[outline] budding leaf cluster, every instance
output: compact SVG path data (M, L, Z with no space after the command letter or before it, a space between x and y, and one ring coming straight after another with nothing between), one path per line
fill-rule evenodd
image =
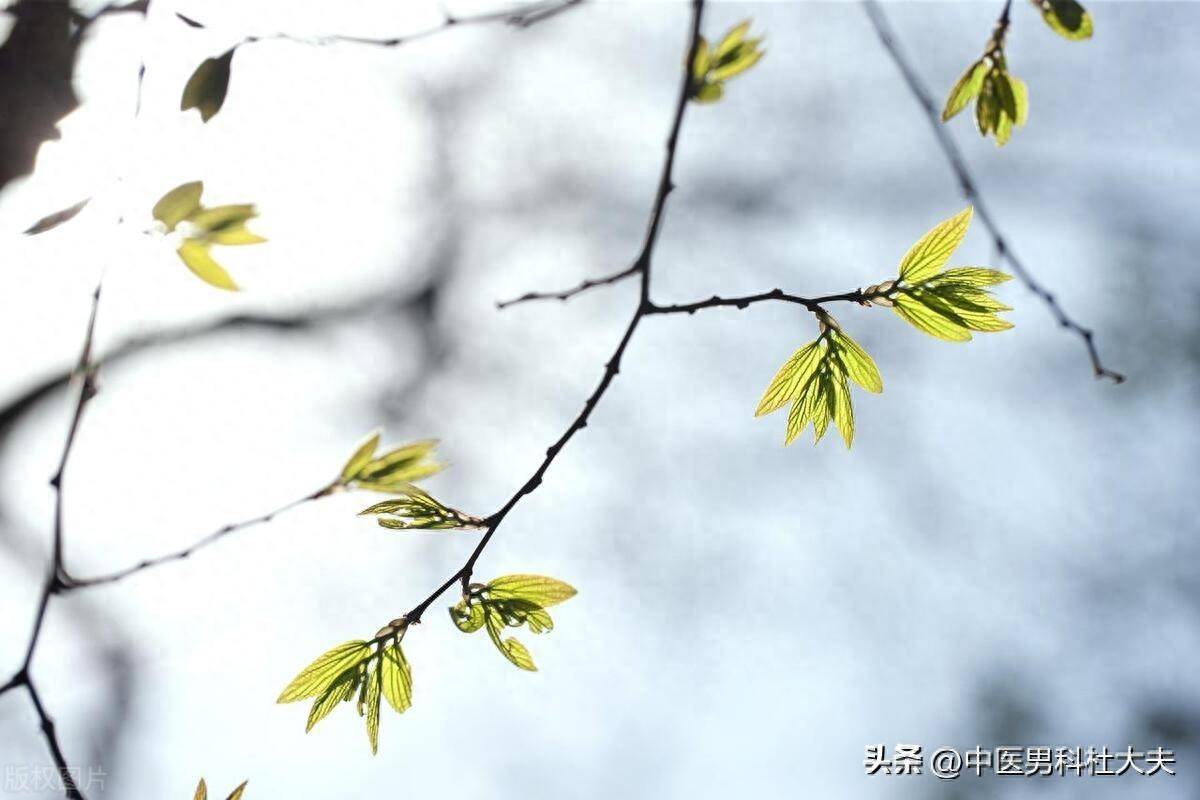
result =
M205 780L201 778L194 795L194 800L208 800L208 792ZM227 798L227 800L241 800L248 781L245 781L234 789L232 793Z
M412 673L400 644L408 623L402 618L391 622L370 641L356 640L344 643L324 653L296 676L276 700L280 704L315 698L307 719L306 732L327 716L341 703L357 699L357 709L360 716L365 718L369 742L373 754L378 752L381 697L399 714L411 707L412 695Z
M724 96L724 82L750 69L766 54L760 47L763 38L745 38L752 21L745 20L729 30L717 45L711 46L703 36L699 37L691 69L691 99L700 103L715 103Z
M338 485L386 493L411 494L415 488L412 483L440 472L446 465L433 459L438 440L422 440L387 449L382 454L377 454L381 435L377 432L369 436L356 450L344 466L338 478Z
M857 299L863 304L889 307L920 331L947 341L967 341L973 332L996 332L1013 327L997 313L1011 309L993 298L986 288L1011 279L1007 274L983 267L942 268L962 240L973 215L970 207L934 227L912 246L901 261L897 278L859 291ZM832 421L849 447L854 437L854 416L849 387L850 380L871 393L882 392L882 380L873 360L823 308L816 309L819 337L797 350L778 371L761 398L755 416L767 415L790 403L785 444L789 444L811 423L815 442L821 439Z
M531 633L538 634L552 630L553 621L546 608L563 602L576 594L576 589L561 581L540 575L516 574L497 578L486 584L472 584L463 599L448 611L458 629L466 633L473 633L485 627L493 643L503 656L520 669L533 671L537 669L530 654L524 645L514 637L503 638L504 628L526 626Z
M209 284L222 289L236 291L238 287L226 271L212 257L210 251L212 245L248 245L261 243L267 240L246 229L246 222L258 215L254 204L237 204L207 207L200 204L204 186L200 180L179 185L163 195L153 207L152 214L165 228L168 233L178 230L182 235L182 241L177 250L179 257L192 272Z
M378 524L382 527L394 529L459 530L475 529L484 525L482 520L446 506L416 486L408 486L399 497L377 503L362 511L360 515L376 515Z
M985 55L967 69L952 89L942 112L942 122L948 121L975 99L975 125L982 136L993 135L997 146L1002 146L1009 141L1014 128L1024 125L1028 112L1028 90L1024 82L1009 73L1002 45L992 44Z

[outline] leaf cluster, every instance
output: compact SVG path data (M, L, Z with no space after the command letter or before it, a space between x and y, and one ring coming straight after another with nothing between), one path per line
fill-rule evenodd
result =
M692 79L691 98L700 103L715 103L724 96L724 82L750 69L766 54L760 47L763 38L746 38L751 22L748 18L730 29L717 45L711 46L703 36L699 37L691 69Z
M205 780L201 778L194 795L194 800L208 800L208 792ZM227 800L241 800L248 781L245 781L234 789L232 793L228 796Z
M849 387L850 379L869 392L878 393L882 391L882 381L874 361L854 340L844 333L832 316L823 311L818 311L820 333L818 338L797 350L778 371L764 393L755 412L755 416L762 416L773 412L790 403L785 444L789 444L811 423L814 435L814 444L823 437L831 421L836 425L847 446L851 446L854 434L854 416Z
M382 527L393 529L459 530L479 528L484 524L482 520L447 506L417 487L411 485L402 491L401 496L377 503L363 510L360 515L376 515L378 524Z
M537 671L530 654L523 644L514 637L503 638L504 628L526 626L531 633L538 634L552 630L553 621L546 608L563 602L576 594L576 590L566 583L544 576L524 574L515 574L497 578L486 584L471 584L461 601L449 609L451 618L460 631L472 633L486 627L490 638L501 654L518 668L529 671Z
M983 267L942 268L963 239L972 217L973 209L969 206L960 213L938 224L911 247L900 263L898 279L866 290L866 299L877 305L891 307L900 317L924 333L946 341L966 341L972 339L972 332L998 332L1012 328L1012 323L999 317L999 313L1012 308L995 299L987 288L1012 279L1006 273Z
M177 250L179 257L190 270L205 282L222 289L236 291L238 287L226 271L210 256L211 245L249 245L265 242L264 238L248 230L245 223L258 215L254 204L236 204L207 207L200 204L204 186L200 180L179 185L162 196L152 208L152 216L164 225L167 232L181 231L182 241Z
M411 669L399 644L407 627L407 621L402 618L389 623L372 641L356 640L344 643L324 653L296 676L276 700L280 704L315 698L307 719L306 732L327 716L341 703L356 699L358 714L365 718L368 737L373 755L378 752L381 697L399 714L411 707L412 693Z
M1028 114L1028 90L1025 83L1009 73L1001 45L992 44L985 55L970 66L962 75L949 94L941 116L943 122L948 121L975 99L975 120L978 131L984 137L992 134L998 147L1008 143L1014 128L1024 125Z
M419 492L412 483L440 472L445 465L432 459L438 440L422 440L386 449L383 453L377 453L381 433L375 432L359 445L342 469L337 481L338 485L386 493L401 493L407 497Z

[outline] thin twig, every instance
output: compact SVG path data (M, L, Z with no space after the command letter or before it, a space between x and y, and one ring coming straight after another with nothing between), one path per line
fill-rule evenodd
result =
M711 308L728 307L743 309L755 303L775 301L786 302L800 305L813 312L820 310L823 304L835 302L850 302L860 304L864 303L866 298L861 289L856 289L848 292L811 298L804 297L787 293L780 289L775 289L752 295L732 297L713 296L707 299L688 303L665 305L652 304L646 314L668 314L683 313L692 314L699 310Z
M501 310L520 303L545 300L556 299L564 302L593 288L615 284L638 273L638 267L636 264L623 270L604 277L593 279L586 279L576 286L566 290L547 292L529 292L513 299L497 302L496 307Z
M948 131L940 121L940 113L932 95L901 48L896 35L877 0L863 0L864 7L882 44L901 73L910 91L925 114L940 147L959 184L963 196L973 204L977 215L992 236L995 249L1012 267L1017 276L1028 289L1044 303L1060 327L1078 336L1085 345L1095 376L1120 383L1125 380L1123 375L1104 366L1094 341L1094 331L1078 322L1067 313L1054 294L1042 285L1014 252L988 210L982 196L961 152ZM1001 20L1006 20L1008 6L1007 2Z
M690 65L694 63L699 42L705 0L693 0L688 51L669 135L665 147L666 152L643 243L631 269L640 279L640 298L634 313L606 364L599 383L585 402L583 408L554 443L549 446L541 464L500 509L486 519L486 531L464 564L429 595L403 616L409 624L416 624L430 605L457 583L467 592L476 563L507 516L520 501L539 487L554 461L574 436L587 427L592 414L620 371L621 361L641 320L656 309L649 296L654 248L658 239L667 198L674 189L673 171L681 128L693 87Z
M435 35L454 27L501 22L519 28L526 28L582 4L585 0L546 0L526 4L503 10L483 13L470 16L458 17L444 11L442 21L428 28L404 35L389 37L365 37L342 34L334 34L306 37L281 32L273 34L245 36L235 47L267 41L288 41L296 43L323 46L335 44L349 44L388 48L393 48ZM176 16L192 28L206 29L209 25L177 12Z

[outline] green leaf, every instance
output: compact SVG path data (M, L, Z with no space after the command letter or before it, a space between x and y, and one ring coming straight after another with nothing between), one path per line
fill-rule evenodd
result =
M962 75L950 92L940 118L943 122L947 121L957 114L973 99L979 95L987 69L986 65L980 60L971 65Z
M501 634L503 621L498 611L489 606L487 610L487 627L489 636L501 654L518 668L529 671L538 671L527 649L515 638L502 639Z
M381 672L381 665L377 664L374 669L370 669L366 679L366 685L364 698L366 717L366 727L371 748L372 754L377 754L378 748L378 738L382 689Z
M184 264L196 275L207 283L218 288L230 291L235 291L239 288L228 273L211 257L208 244L196 239L185 239L180 245L177 252Z
M749 40L731 57L723 60L722 64L712 70L711 76L714 81L722 82L750 69L765 55L765 51L756 48L758 40Z
M694 96L695 101L702 103L714 103L722 99L724 92L722 84L716 83L706 83L698 88Z
M332 685L342 673L350 669L354 669L370 655L370 646L365 640L355 640L340 645L324 653L294 678L277 699L277 703L288 703L319 695Z
M874 393L880 393L883 389L882 379L873 360L856 342L843 332L834 330L830 332L830 342L834 345L836 354L839 358L846 374L860 386L867 391Z
M402 490L402 496L377 503L362 511L359 515L392 515L397 519L382 516L376 521L383 527L394 529L425 529L430 530L469 529L481 527L483 521L445 505L414 485L406 485Z
M1073 0L1043 0L1034 3L1041 8L1043 18L1047 25L1058 34L1069 40L1077 41L1090 38L1093 34L1093 24L1090 15L1083 6Z
M382 693L391 707L398 713L402 713L411 707L412 693L412 679L410 667L398 643L396 643L384 648L380 665Z
M705 37L699 36L697 40L695 54L693 61L691 70L694 83L698 86L704 83L711 65L712 53L709 45Z
M459 630L466 633L472 633L482 628L485 622L485 610L482 603L477 602L472 603L464 599L448 610L454 623Z
M841 434L848 449L852 444L854 433L854 417L848 384L844 379L840 380L832 379L830 383L831 413L836 426Z
M987 268L973 267L958 267L948 269L938 274L938 281L950 281L978 287L990 286L1011 280L1012 276L1000 271Z
M422 440L395 448L372 460L361 469L360 477L363 482L381 486L407 484L435 474L443 469L444 465L436 462L428 461L437 445L438 440Z
M774 412L799 395L814 373L824 354L819 339L798 349L779 370L765 391L755 412L756 417Z
M576 594L576 590L568 584L546 576L523 574L516 574L496 578L487 584L487 592L490 598L524 600L545 608L563 602Z
M339 703L347 701L353 697L361 682L361 673L357 668L353 670L348 670L340 674L331 685L318 696L311 709L306 724L306 733L312 730L315 725L330 713Z
M166 193L154 206L152 212L153 217L164 224L168 232L174 231L176 226L200 208L200 201L203 190L203 183L199 181L193 181L178 186Z
M1028 99L1028 89L1026 83L1022 80L1010 75L1009 80L1011 91L1014 99L1015 111L1015 117L1014 122L1017 127L1023 126L1027 120L1029 100Z
M934 275L945 263L961 242L972 218L973 210L972 206L967 206L964 210L934 227L912 246L900 262L899 275L902 280L911 284L920 282Z
M226 98L231 72L231 64L236 46L219 56L205 59L195 70L186 84L182 94L180 108L184 111L194 108L199 110L203 121L207 122L220 110Z
M972 338L970 332L959 322L949 319L936 312L908 293L902 292L895 296L893 309L899 316L924 333L948 341L966 341Z
M341 482L345 483L358 476L362 469L371 459L380 441L381 433L377 430L361 443L344 466L340 475Z
M751 19L747 18L730 29L724 36L713 51L713 56L717 61L735 52L743 42L751 24Z
M996 130L999 120L1000 109L995 90L995 78L989 73L984 79L976 104L976 112L975 116L977 128L980 134L985 137Z
M198 209L188 216L187 220L206 235L212 233L217 233L223 230L239 227L249 220L258 215L254 204L230 204L225 205Z

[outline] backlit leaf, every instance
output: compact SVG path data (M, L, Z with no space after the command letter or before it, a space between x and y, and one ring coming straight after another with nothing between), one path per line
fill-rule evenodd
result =
M450 616L460 631L467 633L472 633L483 627L485 620L485 610L481 602L468 603L465 599L449 609Z
M487 610L487 627L489 635L497 649L512 663L519 668L528 671L536 671L536 667L527 649L515 638L502 639L501 634L503 622L499 612L489 606Z
M173 231L177 225L200 208L200 201L203 190L203 183L199 181L193 181L178 186L166 193L154 206L152 212L153 217L164 224L168 232Z
M374 669L369 670L366 680L366 687L364 698L366 721L366 727L371 748L372 754L377 754L381 698L382 693L381 666L377 665Z
M576 590L568 584L546 576L523 574L498 577L487 584L488 597L499 599L515 599L528 601L544 608L563 602L576 594Z
M194 800L207 800L207 787L203 778L200 780L194 795Z
M286 703L317 696L326 690L345 671L356 667L370 655L370 646L366 641L354 640L340 645L324 653L294 678L277 699L277 703Z
M342 482L346 482L356 477L362 469L371 459L380 441L381 433L376 431L362 442L343 467L340 477Z
M184 111L193 108L199 109L203 122L209 121L221 108L226 98L230 78L232 58L236 48L232 48L226 52L218 56L205 59L194 71L186 84L182 94L180 108Z
M306 724L306 732L311 731L314 726L331 712L339 703L347 701L352 697L358 689L361 679L361 672L357 669L346 671L337 676L334 682L318 696L311 709Z
M1073 0L1035 0L1035 5L1039 5L1044 20L1049 27L1061 36L1070 40L1082 40L1090 38L1093 34L1093 24L1090 15L1083 6Z
M900 278L909 283L917 283L933 276L945 263L961 242L972 218L973 210L972 206L967 206L963 211L940 223L928 232L911 247L900 263L899 272Z
M949 341L966 341L971 339L971 334L964 326L937 313L909 294L902 293L895 296L893 310L900 316L919 330L937 338Z
M981 59L971 65L962 75L950 92L940 118L943 122L947 121L957 114L973 99L980 94L987 67Z
M813 374L823 355L819 339L799 348L779 370L764 393L755 412L755 416L760 416L774 412L800 394L802 389Z
M228 796L227 800L241 800L248 782L249 781L243 781L243 783L236 787L232 793Z
M177 252L184 264L196 275L207 283L218 288L231 291L237 291L238 287L229 274L211 256L208 244L195 239L185 239L180 245Z
M883 386L881 377L873 360L853 339L839 331L831 331L831 337L835 342L836 351L848 376L864 389L873 393L882 393Z
M410 667L398 643L387 646L383 651L380 667L382 693L391 707L398 713L402 713L411 707L412 693L412 679Z

